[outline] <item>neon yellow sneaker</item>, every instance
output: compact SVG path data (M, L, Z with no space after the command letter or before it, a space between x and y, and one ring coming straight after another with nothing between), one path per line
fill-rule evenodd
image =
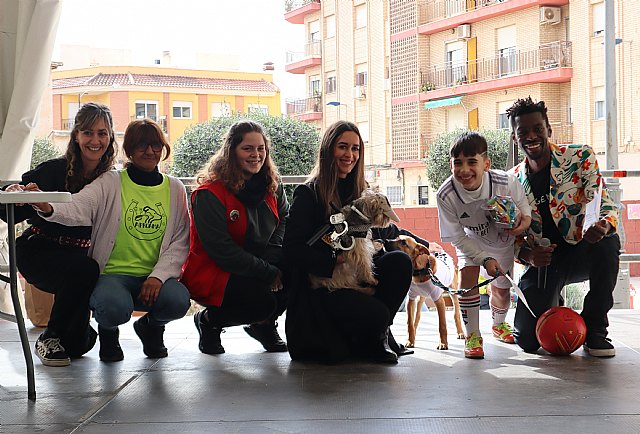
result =
M480 359L484 358L483 343L482 337L474 333L473 333L468 337L466 338L465 345L464 354L466 358Z
M492 326L492 331L494 339L495 337L499 341L510 344L514 344L515 342L512 332L511 326L507 322L503 322L497 326Z

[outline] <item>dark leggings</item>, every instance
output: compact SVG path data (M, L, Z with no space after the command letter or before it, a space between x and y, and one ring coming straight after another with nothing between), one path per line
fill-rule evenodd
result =
M78 357L86 352L89 333L89 299L99 277L99 267L95 260L87 256L87 249L83 248L62 246L38 235L30 235L29 230L17 239L16 248L18 269L27 282L46 292L56 294L46 332L59 336L62 344L70 357Z
M376 278L380 281L373 297L351 289L343 289L330 292L325 292L318 297L329 317L342 335L346 338L347 342L360 343L366 342L375 345L388 327L392 324L393 320L409 289L412 276L412 265L408 255L399 251L385 253L374 260Z
M235 275L231 274L225 289L223 301L220 307L212 306L207 306L207 315L209 324L218 327L224 327L248 324L264 321L274 322L286 310L286 288L276 292L272 292L269 284L254 278Z
M554 251L551 264L547 268L546 288L538 288L538 268L530 267L523 276L519 284L529 306L535 314L534 318L520 299L517 305L514 324L514 335L519 346L528 352L536 352L540 346L535 335L536 319L548 309L559 304L559 294L563 287L568 284L589 280L590 288L584 299L584 306L581 314L587 326L587 335L597 335L605 337L607 333L608 321L607 314L613 305L613 291L616 283L619 266L620 240L617 234L610 237L606 237L594 244L582 241L576 245L562 245Z

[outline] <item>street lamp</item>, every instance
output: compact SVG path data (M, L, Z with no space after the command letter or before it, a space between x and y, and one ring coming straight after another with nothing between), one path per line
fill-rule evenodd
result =
M329 106L334 106L338 107L338 117L340 117L339 115L340 111L339 110L339 106L344 106L345 108L345 117L348 118L348 105L339 101L330 101L325 104Z

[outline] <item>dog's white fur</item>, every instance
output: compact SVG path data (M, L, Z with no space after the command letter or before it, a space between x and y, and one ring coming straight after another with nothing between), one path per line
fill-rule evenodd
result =
M369 229L365 238L356 237L354 249L341 252L342 259L337 262L331 278L309 275L311 288L327 288L331 290L344 288L357 290L369 295L373 295L378 282L373 273L373 257L375 250ZM350 205L343 207L340 211L344 214L345 218L350 227L364 223L359 215L350 206L355 207L370 220L371 227L384 227L388 225L391 219L398 221L397 215L393 212L385 195L377 194L367 194L357 199Z
M436 259L427 247L417 242L413 238L404 235L400 235L397 240L388 242L395 248L405 252L410 256L415 270L416 268L416 260L419 255L423 254L427 254L432 273L436 273ZM420 296L414 300L408 300L406 308L408 317L408 339L405 346L412 349L415 345L415 341L417 330L421 317L421 309L426 300L425 296ZM439 329L440 341L437 347L438 350L448 350L448 343L446 317L446 306L443 294L438 300L433 300L438 314L439 322ZM454 307L454 319L457 331L457 339L464 339L465 335L462 325L460 309L458 298L455 294L450 294L451 299ZM413 276L413 281L417 283L428 281L431 278L427 275L421 275L419 276ZM453 287L457 289L458 275L457 268L454 272Z

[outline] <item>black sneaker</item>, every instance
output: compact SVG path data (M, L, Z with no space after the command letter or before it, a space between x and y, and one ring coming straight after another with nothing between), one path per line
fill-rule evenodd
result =
M163 358L168 356L168 352L163 341L163 336L165 328L165 325L157 326L149 325L149 319L148 314L133 323L134 330L142 342L143 346L143 351L146 356L150 358Z
M615 348L611 343L610 339L600 336L588 336L582 348L592 356L597 357L611 357L615 356Z
M225 353L225 349L221 344L220 334L225 331L220 327L213 327L206 322L204 316L204 310L194 313L194 322L199 334L199 348L202 353L209 354L221 354Z
M246 333L253 338L259 341L267 352L284 352L288 351L286 343L282 340L277 331L277 323L271 324L258 324L256 323L243 327Z
M44 366L61 367L70 365L70 359L64 348L60 343L60 339L56 337L43 338L43 335L40 335L35 344L35 352L38 357Z
M121 347L119 343L119 328L111 329L105 329L99 325L98 329L98 333L100 344L99 356L101 361L106 362L114 362L121 361L125 358Z

